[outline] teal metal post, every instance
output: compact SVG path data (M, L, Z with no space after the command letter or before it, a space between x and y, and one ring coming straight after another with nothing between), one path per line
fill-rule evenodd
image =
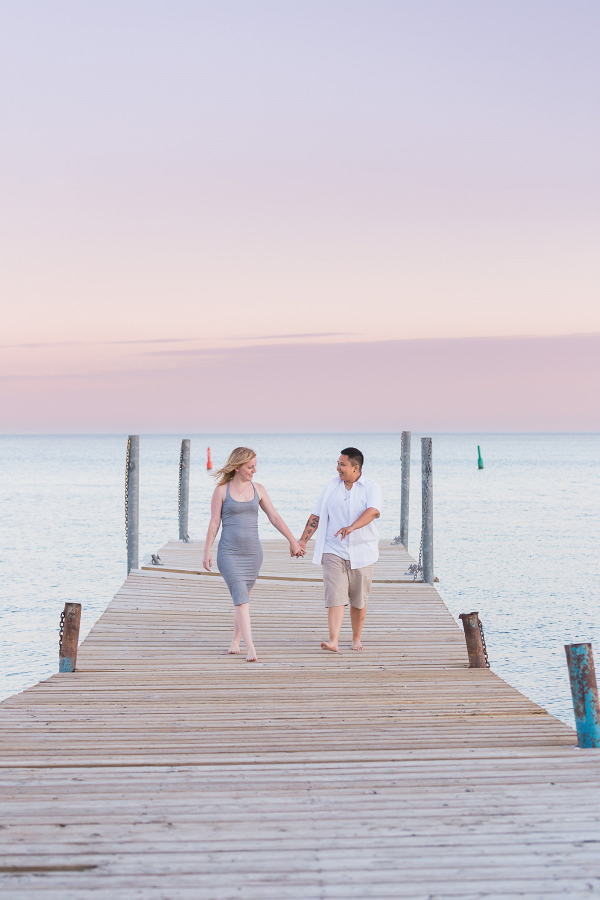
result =
M481 453L480 447L479 444L477 448L478 450L478 469L481 469L480 470L484 468L484 465Z
M600 706L591 643L582 643L578 644L566 644L565 648L569 673L578 741L578 747L583 748L600 748Z

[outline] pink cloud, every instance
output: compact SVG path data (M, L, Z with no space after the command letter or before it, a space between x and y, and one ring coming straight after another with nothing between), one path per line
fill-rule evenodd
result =
M28 376L6 377L0 381L0 410L4 432L145 432L326 431L347 430L350 423L355 431L398 431L404 429L443 431L485 430L494 431L600 431L600 334L555 337L442 339L359 343L281 344L210 350L191 358L184 356L175 368L45 377Z

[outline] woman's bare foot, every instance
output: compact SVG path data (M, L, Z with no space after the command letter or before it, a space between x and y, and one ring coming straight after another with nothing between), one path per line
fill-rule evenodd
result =
M364 648L360 640L361 639L353 639L352 642L351 649L354 650L359 651L364 649Z
M257 655L255 649L253 645L250 645L246 659L247 662L253 662L257 661Z
M237 641L232 641L230 647L228 651L228 654L240 654L240 649L239 640Z
M338 646L336 642L335 644L332 642L323 640L321 643L321 649L326 650L333 652L338 652Z

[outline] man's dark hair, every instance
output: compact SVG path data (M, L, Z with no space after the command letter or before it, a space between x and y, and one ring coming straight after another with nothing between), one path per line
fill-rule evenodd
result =
M354 447L347 447L341 451L341 455L346 455L351 463L354 465L358 465L361 473L364 462L364 457L361 451Z

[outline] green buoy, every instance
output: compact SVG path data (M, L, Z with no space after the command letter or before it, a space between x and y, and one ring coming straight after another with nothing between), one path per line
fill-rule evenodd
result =
M484 465L483 460L481 454L480 446L478 445L477 450L478 448L478 469L483 469Z

